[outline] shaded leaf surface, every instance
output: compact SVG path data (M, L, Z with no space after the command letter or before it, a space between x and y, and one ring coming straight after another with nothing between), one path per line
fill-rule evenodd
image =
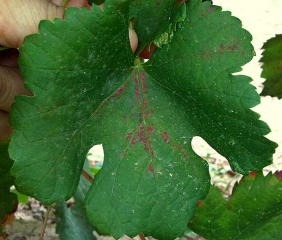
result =
M104 164L87 194L85 202L88 218L99 233L119 237L124 234L132 237L141 232L159 239L174 239L186 230L186 223L193 217L197 201L205 197L209 188L209 177L207 164L192 150L191 141L194 136L201 136L220 153L228 158L233 169L244 174L269 164L276 145L262 136L270 131L266 124L258 120L259 115L249 109L259 103L259 97L249 83L251 79L245 76L231 76L253 57L250 34L242 29L240 21L218 7L196 0L187 3L187 19L178 28L170 44L155 52L150 61L143 65L134 60L128 38L128 21L129 1L106 1L103 11L93 5L90 12L84 9L67 9L64 21L58 19L53 23L46 21L41 22L38 34L27 37L21 50L20 64L26 87L34 93L33 97L22 96L17 98L12 110L12 123L14 132L10 150L15 162L13 169L18 186L21 191L49 204L60 199L67 199L75 192L86 154L93 145L102 143L104 150Z
M2 141L2 143L0 140L0 221L1 223L4 219L6 214L14 212L15 208L17 204L17 198L15 194L10 192L10 188L14 183L14 179L15 178L10 175L10 170L12 166L13 163L9 156L8 151L8 143ZM0 235L2 232L2 227L0 223Z
M134 28L138 36L138 48L136 52L138 54L145 46L149 46L154 40L162 46L161 42L164 44L168 44L173 36L173 33L176 29L176 23L184 20L186 12L185 5L184 3L178 4L176 0L168 0L164 1L158 0L137 0L131 2L130 9L130 18L134 18ZM162 39L162 41L160 40L157 39Z
M208 239L224 240L247 239L279 239L281 235L282 207L282 182L278 180L275 175L269 174L265 177L263 175L261 171L254 176L248 176L243 178L235 187L232 195L228 201L223 198L220 192L216 187L212 186L207 197L197 209L194 219L189 223L189 227L195 232Z
M105 0L88 0L88 2L90 5L93 4L100 4L104 3Z
M94 240L96 239L93 233L94 229L92 225L87 221L86 216L85 209L83 203L85 196L91 184L83 177L81 175L79 184L77 189L74 195L74 205L69 209L67 207L65 202L61 200L56 203L56 216L60 217L60 222L57 223L56 227L56 231L59 235L61 240L78 240L76 239L85 240ZM85 165L88 164L88 160L86 160Z
M261 93L262 97L268 95L274 97L282 98L282 35L276 35L275 37L268 40L262 47L264 50L262 54L264 56L259 61L263 63L262 68L263 70L261 76L262 77L266 79L263 90Z

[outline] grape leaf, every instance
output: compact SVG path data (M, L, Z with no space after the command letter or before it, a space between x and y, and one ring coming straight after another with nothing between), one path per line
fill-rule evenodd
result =
M253 56L253 48L250 43L252 37L246 30L242 29L240 20L230 16L230 12L220 12L221 8L217 6L211 6L208 2L201 4L196 1L189 1L187 5L187 18L185 22L180 24L172 42L155 53L145 67L146 72L156 81L160 82L163 88L177 100L179 105L185 105L186 119L190 126L189 131L195 136L201 136L217 151L228 159L233 170L246 175L250 171L257 171L272 162L272 155L277 145L264 137L270 131L268 126L263 122L258 120L259 115L249 109L260 103L259 95L254 91L254 87L248 83L252 80L248 77L240 75L233 76L232 73L240 71L242 65L251 60Z
M189 227L195 232L208 239L224 240L229 239L251 240L254 239L279 239L281 235L282 209L282 182L278 180L276 176L269 173L265 178L261 171L254 176L252 175L244 177L235 187L232 195L228 201L223 198L220 192L216 187L212 186L207 197L200 205L197 209L194 219L189 223Z
M13 139L10 144L11 157L16 161L11 171L16 175L16 183L21 192L34 197L49 204L60 199L69 199L76 190L86 155L91 146L102 142L95 132L100 129L101 121L96 126L91 123L91 119L97 115L97 109L101 106L105 99L119 88L130 73L133 62L133 57L128 38L128 21L124 21L127 17L117 11L127 12L129 6L122 1L113 1L112 5L106 3L103 11L94 5L91 10L68 8L65 13L65 20L55 19L54 23L47 21L41 21L39 28L40 34L30 35L25 41L21 48L20 67L27 88L34 93L33 97L24 96L16 98L11 115L11 122L14 128ZM114 3L119 3L117 9L113 9ZM39 75L41 79L38 83Z
M264 50L262 54L264 56L259 61L263 63L262 68L263 70L261 76L267 80L264 83L264 87L261 93L262 97L268 95L274 97L282 98L282 53L281 55L282 49L282 33L281 35L277 35L273 38L269 39L262 47Z
M10 188L14 183L14 179L15 178L10 175L10 170L12 166L13 163L9 156L8 151L8 143L4 142L5 141L0 141L0 222L2 222L7 214L15 211L15 204L17 207L17 198L15 194L11 192L10 193ZM0 235L2 232L2 227L0 223Z
M175 0L168 0L164 1L156 0L137 0L131 2L130 9L130 18L134 18L134 28L138 36L138 48L135 54L139 54L142 49L146 46L149 46L154 40L156 45L160 47L164 44L168 44L171 40L176 29L176 23L184 20L186 13L185 3L180 4Z
M191 146L193 136L201 136L220 153L228 158L233 169L245 174L252 170L257 170L270 163L276 144L262 137L270 131L266 124L258 120L259 115L249 109L259 103L259 97L249 83L251 79L245 76L231 76L253 57L250 34L241 28L241 22L220 8L197 0L189 1L186 9L188 18L179 25L170 43L158 50L146 64L140 64L132 54L128 38L128 23L129 1L113 0L105 3L103 11L94 5L90 11L83 9L66 9L65 20L41 21L38 34L28 36L20 50L20 69L27 87L35 96L18 96L11 112L11 122L14 129L10 146L11 157L16 161L12 169L18 188L23 192L49 204L60 199L68 199L75 192L86 154L93 145L103 143L105 156L104 163L86 197L85 204L88 218L100 234L112 234L116 239L125 234L132 237L141 232L162 239L173 239L186 231L186 223L193 217L198 200L205 197L209 188L208 164L195 154Z
M56 214L60 219L56 226L56 232L60 235L60 239L75 240L79 239L84 240L82 239L89 240L95 240L96 238L93 233L94 229L92 225L86 220L85 208L83 206L83 202L86 194L91 184L83 177L81 175L79 184L77 189L74 195L74 204L69 210L67 207L65 202L61 200L57 201L55 206ZM84 166L85 171L91 174L89 167L87 167L88 163L88 159L86 159Z

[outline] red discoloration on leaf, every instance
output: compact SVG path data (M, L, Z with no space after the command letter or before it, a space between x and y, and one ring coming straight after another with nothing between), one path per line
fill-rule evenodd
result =
M253 178L254 177L256 176L256 172L250 172L249 176Z
M177 3L180 4L183 2L189 1L187 0L177 0Z
M149 110L144 113L144 117L147 118L149 118L149 115L154 113L154 110L150 109L152 110Z
M205 9L201 10L200 16L202 17L200 18L203 18L208 15L210 14L214 11L214 7L213 9L212 5L208 5Z
M149 151L152 159L154 158L154 153L152 145L152 141L150 140L151 136L151 133L147 131L147 128L145 132L145 128L144 126L140 126L138 132L137 131L137 135L139 138L139 142L142 142L144 146L144 150Z
M163 132L159 135L162 137L164 143L170 144L169 136L167 132Z
M173 144L175 143L171 144L173 151L180 151L181 153L181 159L189 159L189 157L185 151L182 145L180 144Z
M152 164L149 164L148 167L148 171L149 171L153 173L154 173L154 170Z
M276 178L280 181L282 181L282 171L279 171L275 172L275 174Z
M131 142L133 145L137 143L137 142L136 138L132 138Z
M145 91L147 87L146 85L145 78L145 72L141 72L140 76L141 78L142 87L142 91Z
M126 141L132 145L130 146L135 145L141 142L145 151L149 151L152 160L154 157L154 153L152 145L151 136L153 134L155 134L155 132L152 125L146 125L144 122L144 118L148 119L150 115L155 112L151 109L147 110L149 103L146 96L147 94L147 89L146 80L145 78L146 74L144 71L139 74L135 72L133 75L134 79L134 91L135 103L133 106L135 114L133 113L130 114L129 118L132 119L138 114L138 121L136 124L136 130L126 134ZM126 119L127 117L122 116L123 119Z
M134 93L136 98L139 99L140 99L140 93L139 84L138 73L135 72L134 75L135 91Z
M228 50L233 51L235 51L237 48L239 44L233 44L235 45L228 46Z
M125 90L127 85L125 84L123 85L121 86L123 87L121 87L115 91L113 95L110 97L112 98L116 97L122 94Z
M198 207L201 207L203 203L200 199L197 204Z
M237 43L229 46L225 46L225 45L221 43L219 46L219 53L222 54L227 51L235 51L237 48L239 44Z
M144 126L140 126L139 128L139 132L138 130L137 134L139 138L139 142L145 142L146 138L145 137Z
M154 131L153 127L151 126L147 126L146 130L148 134L149 133L153 133Z
M129 141L131 141L133 134L133 132L129 132L131 133L127 133L126 139L127 143Z

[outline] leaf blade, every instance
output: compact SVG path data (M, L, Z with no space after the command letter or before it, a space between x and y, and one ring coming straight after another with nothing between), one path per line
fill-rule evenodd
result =
M198 200L204 198L209 187L209 177L207 163L197 156L192 150L189 144L191 137L185 130L189 127L183 117L182 109L166 93L141 67L137 67L128 81L124 86L122 94L117 94L105 104L100 111L100 115L104 124L100 129L105 154L103 167L96 176L95 180L88 193L85 202L88 217L100 234L112 234L116 239L125 233L132 238L141 232L147 236L152 235L161 239L173 239L185 232L187 220L192 217ZM117 125L117 120L119 124L117 128L113 130L108 127ZM172 111L177 113L178 118L173 117ZM182 110L175 111L178 107ZM116 118L111 118L113 113ZM173 131L174 126L177 130Z
M265 78L264 87L261 93L262 96L266 96L268 95L273 97L277 97L280 99L282 96L282 66L281 68L282 62L281 53L282 45L281 43L282 37L281 33L280 35L276 35L275 37L268 40L262 47L264 50L262 54L263 55L259 62L263 62L261 77Z
M259 239L257 238L272 239L279 238L280 234L279 228L278 226L281 221L282 216L281 197L282 199L281 188L282 183L275 176L270 173L265 177L263 175L261 171L254 176L246 176L236 185L232 195L228 201L222 197L218 189L212 186L211 190L201 206L197 209L195 217L189 224L189 227L194 231L209 239ZM208 211L211 207L214 211Z
M12 110L11 122L15 129L10 146L10 150L12 157L15 161L12 171L16 178L16 183L20 191L49 204L60 199L69 199L76 190L85 157L89 149L100 141L87 136L86 130L82 128L102 102L118 88L126 75L128 75L128 65L133 62L133 55L129 43L127 21L124 14L128 8L128 3L123 1L117 1L116 10L113 4L105 4L104 11L93 5L91 10L71 8L66 10L65 20L55 19L54 23L47 21L42 21L39 27L39 34L31 35L27 37L21 49L20 65L26 87L34 93L34 97L21 96L17 98ZM119 54L120 60L116 61L111 58ZM106 42L105 47L101 47L101 38ZM68 29L62 37L61 29ZM34 152L40 153L35 159ZM36 172L33 176L29 175L30 172ZM94 22L98 27L93 28ZM79 34L79 39L74 33ZM117 38L112 38L113 34ZM70 64L73 60L74 64Z

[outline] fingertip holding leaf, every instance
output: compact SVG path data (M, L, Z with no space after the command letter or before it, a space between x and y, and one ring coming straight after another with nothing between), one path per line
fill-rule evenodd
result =
M135 30L129 27L129 38L132 51L135 52L137 48L138 44L138 38L136 32L134 31Z

